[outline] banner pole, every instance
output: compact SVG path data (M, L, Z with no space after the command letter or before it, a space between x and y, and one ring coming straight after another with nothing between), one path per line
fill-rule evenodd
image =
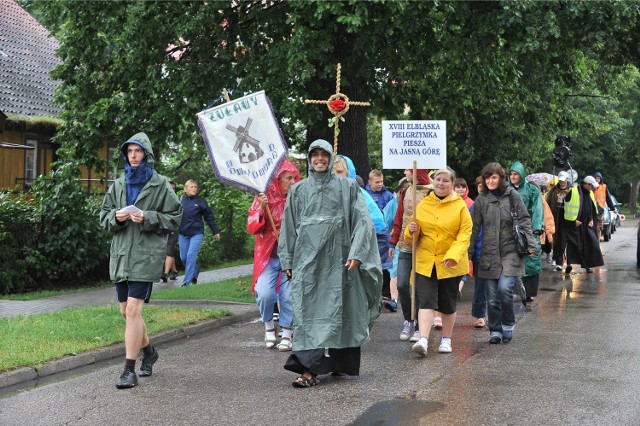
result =
M415 314L416 310L415 303L415 284L416 262L416 257L417 236L412 234L412 267L410 276L411 298L411 318L413 322L417 319ZM412 220L415 224L416 220L416 201L417 197L416 193L417 179L417 162L415 159L413 162L413 183L412 199L413 207Z
M265 211L266 211L269 222L275 234L277 239L279 238L279 233L274 222L270 208L268 204L265 207Z

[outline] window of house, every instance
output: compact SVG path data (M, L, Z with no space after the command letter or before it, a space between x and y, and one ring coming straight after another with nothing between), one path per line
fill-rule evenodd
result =
M24 176L25 180L24 182L25 186L32 186L35 182L35 180L38 174L37 160L38 146L38 142L34 140L27 140L26 143L27 146L33 147L33 149L25 149L25 172Z

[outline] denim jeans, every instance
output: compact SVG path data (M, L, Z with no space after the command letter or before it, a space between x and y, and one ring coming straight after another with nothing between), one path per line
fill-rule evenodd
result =
M291 285L289 280L287 280L281 268L280 262L278 258L270 258L264 269L256 281L255 290L256 302L259 308L262 322L265 323L272 319L274 314L274 304L278 300L279 308L279 324L283 327L290 327L293 316L293 311L291 289ZM276 292L277 281L280 275L280 282L279 291Z
M486 280L488 303L488 322L490 331L502 334L503 331L509 331L514 329L515 321L515 314L513 296L513 292L516 276L506 276L501 274L498 280L490 279Z
M179 239L180 256L182 261L185 266L185 274L183 284L186 285L190 285L193 279L197 277L200 271L197 265L197 258L199 250L203 240L204 234L197 234L192 236L188 236L180 234Z
M477 277L477 271L479 271L479 262L473 262L474 276L475 285L474 290L472 304L472 316L475 318L485 318L487 311L487 294L486 279Z

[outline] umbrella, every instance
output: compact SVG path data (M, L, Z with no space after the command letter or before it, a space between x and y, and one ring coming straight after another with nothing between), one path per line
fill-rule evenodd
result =
M554 176L552 174L544 172L539 172L541 173L536 173L528 175L526 178L527 181L534 182L539 185L549 185L549 183L553 180Z

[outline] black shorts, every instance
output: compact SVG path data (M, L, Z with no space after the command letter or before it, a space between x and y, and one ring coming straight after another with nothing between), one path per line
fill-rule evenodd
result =
M129 297L137 299L143 299L147 304L149 301L153 284L149 282L122 281L115 284L117 298L120 303L126 302Z
M176 246L178 242L178 233L176 232L174 233L170 233L167 240L166 255L166 256L175 257L176 247Z
M438 279L434 265L431 278L423 275L416 273L415 277L416 285L416 293L419 299L419 309L434 309L446 315L455 313L457 309L457 305L458 285L461 279L461 276L443 279Z

